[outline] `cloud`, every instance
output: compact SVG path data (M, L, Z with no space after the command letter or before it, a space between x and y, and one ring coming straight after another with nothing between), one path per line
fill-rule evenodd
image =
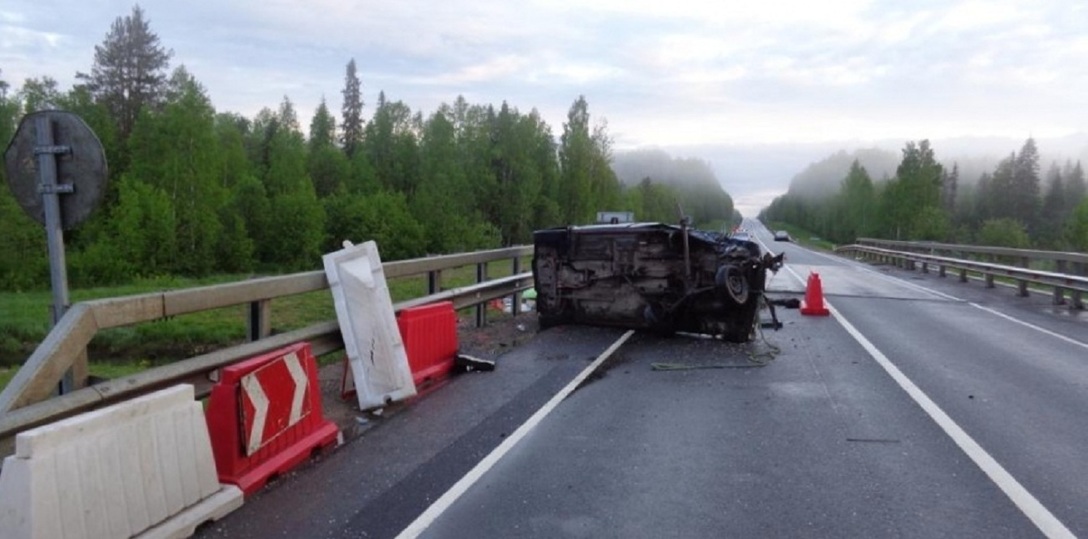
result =
M275 107L286 94L296 103L303 125L323 95L332 109L338 110L346 62L356 59L367 103L381 90L425 114L461 95L477 102L537 108L558 133L571 101L586 94L595 118L607 117L616 142L629 145L737 141L783 141L1051 133L1082 129L1088 122L1088 67L1082 60L1088 52L1088 8L1066 0L966 0L911 2L896 0L789 1L599 0L591 3L550 0L353 1L339 0L267 0L260 2L192 0L188 2L150 2L143 6L154 31L207 88L218 108L252 115L262 107ZM52 75L63 87L74 82L74 72L90 69L94 45L101 41L113 20L131 11L129 0L89 3L76 0L53 0L0 7L0 68L13 87L28 76Z

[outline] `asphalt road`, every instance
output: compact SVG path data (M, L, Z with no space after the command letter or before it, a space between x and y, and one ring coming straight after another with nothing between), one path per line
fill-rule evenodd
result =
M619 336L619 331L573 327L553 328L501 359L497 371L458 379L314 466L277 483L232 516L203 530L206 537L393 537L410 525L424 537L724 537L773 536L848 537L1024 537L1088 535L1088 429L1088 315L1049 305L1048 297L1018 298L1010 291L884 267L873 267L770 241L769 232L750 226L767 246L787 253L787 268L769 281L772 297L799 296L810 271L818 272L834 317L806 317L794 310L778 309L785 327L745 346L683 336L669 339L637 334L620 347L590 378L554 407L544 405ZM532 429L516 430L541 407L547 407ZM654 370L654 363L669 363L678 370ZM489 454L487 470L477 464Z

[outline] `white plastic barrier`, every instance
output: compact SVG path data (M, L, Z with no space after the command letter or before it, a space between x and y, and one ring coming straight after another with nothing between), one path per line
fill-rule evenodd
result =
M194 400L193 385L181 385L17 434L15 454L5 458L0 475L0 536L6 539L40 538L49 539L156 537L173 538L191 536L199 523L220 518L242 505L242 491L233 485L219 485L201 403Z
M345 249L322 256L325 270L333 296L338 320L352 372L360 409L376 408L415 395L416 391L407 356L399 331L377 246L372 240L358 246L345 241Z

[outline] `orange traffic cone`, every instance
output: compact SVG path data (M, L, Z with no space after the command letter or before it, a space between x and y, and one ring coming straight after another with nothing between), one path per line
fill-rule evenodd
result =
M830 313L824 303L821 280L817 272L811 272L809 276L804 300L801 306L801 314L805 315L828 316Z

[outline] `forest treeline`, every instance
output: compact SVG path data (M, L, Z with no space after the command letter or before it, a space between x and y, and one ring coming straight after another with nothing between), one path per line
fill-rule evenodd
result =
M634 211L640 219L676 222L677 202L701 222L732 219L732 201L716 182L683 187L646 175L625 186L612 169L613 149L605 121L591 122L588 103L581 95L573 102L558 137L535 109L525 113L510 105L473 104L460 97L427 115L379 92L372 106L366 103L354 58L346 64L340 114L335 115L322 100L305 133L294 105L286 95L276 108L264 108L253 117L216 110L202 84L183 65L170 69L172 53L161 44L139 5L129 15L118 17L95 50L93 67L65 91L50 77L30 78L17 91L0 79L0 141L9 141L22 114L58 108L79 114L102 140L110 170L106 200L90 220L66 235L69 276L75 286L111 285L143 276L292 271L320 267L320 254L338 249L343 240L377 240L385 260L527 243L534 229L592 222L598 210ZM6 188L0 191L0 290L22 290L48 287L49 276L43 228L24 214Z
M1028 138L1022 147L976 178L961 178L958 163L948 167L939 162L929 141L907 142L891 175L887 152L868 150L836 154L810 166L795 177L787 193L775 199L760 215L762 220L792 223L838 243L849 243L860 237L933 241L1058 250L1088 251L1088 201L1084 171L1079 161L1052 162L1042 173L1039 152L1034 139ZM839 171L834 189L820 188L833 170Z

